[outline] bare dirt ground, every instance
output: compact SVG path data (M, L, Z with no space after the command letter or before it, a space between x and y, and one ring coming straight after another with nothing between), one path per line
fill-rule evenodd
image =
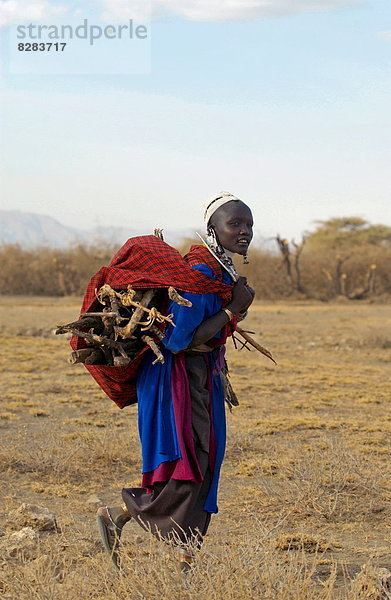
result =
M229 343L228 354L232 383L242 404L228 415L228 446L220 488L220 513L214 517L202 551L198 555L194 569L186 578L177 573L173 550L146 535L133 523L124 531L124 570L118 574L104 555L95 526L95 505L86 501L94 493L106 503L118 503L122 486L139 485L140 462L136 406L121 411L103 393L81 365L71 366L65 362L70 351L67 340L50 334L55 325L75 319L81 302L77 299L3 297L0 301L0 335L1 345L0 468L2 483L0 541L17 528L7 514L25 501L55 511L61 532L42 534L39 546L31 555L10 555L3 549L1 558L0 595L6 599L167 599L290 599L295 600L343 598L347 600L388 598L381 568L391 570L391 501L390 468L391 424L391 328L390 305L352 303L334 304L297 303L255 304L245 325L276 356L277 367L255 352L235 351Z

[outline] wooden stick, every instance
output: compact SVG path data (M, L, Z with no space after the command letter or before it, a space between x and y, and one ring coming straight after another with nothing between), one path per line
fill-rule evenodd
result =
M96 348L93 353L92 353L85 359L84 364L87 365L103 365L110 364L106 362L105 354L103 348Z
M121 343L113 340L109 338L103 336L99 336L95 334L86 333L75 329L69 329L70 332L75 335L83 338L93 343L111 348L117 349L124 358L129 358L125 351Z
M71 365L81 363L84 364L106 364L105 361L104 356L101 349L97 347L91 348L83 348L75 351L71 353L70 358L69 356L68 361Z
M57 326L56 335L66 333L71 328L86 328L84 329L98 328L102 329L103 327L101 320L95 317L89 315L76 321L68 324L62 325Z
M111 311L115 313L116 317L116 322L119 323L122 319L122 318L119 312L119 306L117 298L115 293L114 293L110 295L109 294L109 298L111 309Z
M163 315L158 311L156 307L148 308L147 306L143 306L144 302L137 302L131 301L131 305L135 306L137 311L137 308L141 308L141 311L145 312L149 315L149 319L158 320L156 321L161 322L166 321L175 326L172 320L172 315ZM136 311L134 311L131 319L132 321L134 316ZM140 318L143 316L141 312Z
M119 312L119 305L118 300L119 294L108 285L106 283L100 290L98 294L101 298L108 295L112 314L113 312L118 324L122 319L122 318Z
M102 332L101 333L102 335L111 338L115 337L114 336L114 326L116 322L116 317L110 316L107 315L111 311L106 307L103 311L104 314L101 318L104 328Z
M167 291L168 291L168 295L170 299L180 305L190 307L192 306L192 302L182 297L177 291L174 287L170 286Z
M277 365L277 364L269 350L268 350L256 342L251 336L247 334L244 330L237 326L235 331L239 334L253 347L268 358L275 364Z
M159 328L154 325L152 325L149 330L151 334L152 333L160 340L161 340L165 337L165 333L160 330Z
M136 308L129 322L125 327L118 330L117 334L122 337L126 337L131 334L137 325L146 325L147 330L153 324L156 319L159 322L166 321L175 326L172 320L172 315L164 316L155 308L157 307L148 308L148 305L152 298L156 290L147 290L140 301L135 301L134 299L136 292L128 285L128 292L124 294L121 294L112 289L107 283L98 291L98 298L108 295L110 297L115 296L124 307L133 306ZM148 319L146 323L140 321L143 312L148 313Z
M163 364L164 363L164 359L163 355L158 347L152 338L146 335L143 335L141 339L150 347L156 356L157 358L153 361L153 365L159 362Z
M141 331L145 331L150 330L153 325L155 321L161 322L166 321L170 323L175 327L177 325L172 321L173 313L166 316L162 315L157 309L156 307L152 307L149 311L149 315L146 321L139 321L137 324L141 326Z
M90 317L88 316L95 317L101 317L105 316L110 317L115 317L117 313L108 311L109 312L93 312L81 313L80 317Z
M131 361L130 357L126 358L125 358L121 356L115 356L113 359L113 365L118 367L122 367L128 365Z
M97 350L94 348L82 348L84 349L77 350L71 353L70 358L69 356L68 362L71 364L84 363L85 359L94 353Z
M136 305L136 310L134 310L133 314L129 321L127 325L123 327L116 327L116 334L120 336L125 339L131 337L131 336L138 325L139 320L142 318L145 307L150 303L155 292L156 291L152 289L146 291L141 299L139 303L135 303Z

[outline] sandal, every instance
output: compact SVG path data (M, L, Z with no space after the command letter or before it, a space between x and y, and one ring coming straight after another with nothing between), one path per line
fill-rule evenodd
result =
M187 574L189 573L192 567L194 559L194 553L190 551L188 551L182 548L180 548L178 554L179 568L182 573Z
M107 507L100 507L97 512L97 522L104 548L111 558L114 565L115 565L118 570L120 566L118 551L122 528L117 525L110 514L110 508L106 506Z

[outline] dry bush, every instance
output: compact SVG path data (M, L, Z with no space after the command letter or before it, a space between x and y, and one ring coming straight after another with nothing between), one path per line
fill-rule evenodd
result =
M274 447L270 443L266 455L261 453L256 442L246 447L242 441L236 446L239 437L237 433L227 453L227 458L235 468L235 474L251 477L257 487L256 501L247 500L248 510L262 513L264 508L271 508L273 520L277 518L276 510L278 506L278 520L294 527L296 523L315 522L319 529L325 524L350 523L353 517L358 521L363 521L371 517L378 506L384 507L388 502L390 491L390 470L382 465L377 466L370 454L363 456L346 445L342 437L325 435L315 442L307 445L286 444L282 453L280 443ZM296 532L288 534L295 537Z
M106 557L101 555L99 549L82 541L75 549L74 560L67 560L62 549L75 543L64 534L58 539L52 538L43 541L37 558L30 562L14 560L6 563L3 576L2 589L5 598L34 598L38 600L63 600L77 597L86 600L127 600L134 599L191 600L196 597L218 600L250 600L282 598L289 600L331 600L335 586L336 572L332 566L322 579L317 570L323 555L318 552L309 554L304 551L288 552L276 550L275 540L264 542L263 530L258 532L256 522L250 529L254 535L249 535L240 546L234 544L224 547L223 553L198 552L195 564L188 576L179 573L176 563L176 550L152 540L139 544L124 544L122 555L122 570L118 573L112 569Z
M381 591L383 569L391 564L388 535L390 518L389 459L391 423L387 410L390 396L389 353L383 345L390 338L385 326L389 313L387 306L355 303L298 305L255 303L247 324L275 352L279 365L276 369L255 354L228 348L233 384L242 404L228 416L229 436L220 489L220 513L214 517L202 551L198 553L194 570L186 580L177 572L175 550L148 537L135 522L127 524L123 536L124 572L115 573L102 549L89 496L93 494L109 505L119 503L121 487L139 485L140 462L135 407L120 411L103 394L82 367L67 365L68 344L61 340L2 335L2 405L6 419L0 420L1 436L0 460L4 493L1 499L0 541L15 529L6 516L23 502L44 506L56 514L61 533L41 535L36 561L4 556L0 560L0 596L6 600L69 600L192 599L197 597L215 600L275 599L302 600L386 600ZM70 320L80 304L75 299L2 298L4 320L22 331L34 312L38 324ZM359 572L364 562L371 565Z
M371 564L364 565L361 571L356 578L351 586L353 594L360 600L389 600L391 597L391 573L389 569L382 567L376 567Z
M254 248L250 253L250 265L239 268L248 278L257 293L257 298L268 300L287 297L304 297L293 288L287 277L285 267L279 255ZM346 276L346 297L364 287L370 265L376 265L376 271L373 296L379 296L391 293L391 250L376 246L367 248L357 248L343 266L343 271ZM304 248L300 263L302 282L308 296L322 300L330 300L336 297L338 291L335 278L338 252L325 253L308 251Z
M110 261L115 251L114 247L107 245L86 246L82 244L62 250L47 247L43 247L31 250L26 250L17 245L5 245L0 248L0 294L9 295L30 295L53 296L78 295L83 294L88 281L93 273Z
M79 428L77 432L69 434L57 434L53 432L36 432L33 446L26 441L30 434L19 435L17 443L4 437L0 446L0 471L12 471L19 474L31 473L36 480L62 484L77 483L88 476L91 470L98 470L100 474L105 472L113 475L117 474L120 480L123 473L131 470L132 464L129 455L138 456L137 440L129 440L129 435L127 431L122 431L109 425L101 429L97 428L92 431L86 427Z
M280 471L280 475L285 480L281 484L284 501L294 508L295 513L306 517L311 515L329 521L340 522L351 519L351 507L355 506L357 515L363 516L371 511L373 505L387 489L389 474L374 468L373 464L369 465L362 457L353 454L351 450L345 447L342 441L327 437L322 444L309 446L305 453L299 454L296 449L295 454L296 458L292 463L284 464Z
M368 271L372 265L376 265L376 271L373 296L391 293L391 251L376 246L355 249L343 265L343 272L346 277L346 295L348 296L365 286ZM303 283L310 291L320 298L331 299L337 295L335 276L338 252L328 254L313 254L304 250L302 262Z
M67 600L72 597L87 600L149 600L158 598L162 600L192 600L196 598L207 598L211 600L315 600L387 600L387 571L368 563L353 580L330 560L329 544L325 542L324 547L301 544L281 546L281 536L259 529L257 522L242 524L248 533L239 545L232 540L217 552L201 551L196 553L196 560L189 574L183 576L177 568L175 549L149 538L138 544L132 540L123 544L121 570L116 571L98 545L87 538L81 527L80 533L51 535L42 539L35 557L31 560L15 557L4 561L0 581L0 590L4 599Z
M239 258L236 262L239 271L248 278L250 285L255 289L256 293L257 299L272 300L289 297L293 293L287 280L280 256L274 253L257 248L253 248L250 252L250 264L241 266Z
M90 246L80 245L62 250L45 247L32 250L26 250L17 245L6 245L0 248L0 294L9 295L38 295L53 296L82 295L89 279L99 268L109 262L117 248L102 243ZM250 265L242 265L239 257L237 262L240 272L247 276L259 299L272 300L291 297L302 297L287 278L284 264L278 252L276 243L276 252L256 245L250 250ZM346 275L346 294L351 294L364 285L370 264L377 264L373 296L391 294L391 250L386 246L353 246L349 259L344 264L343 269ZM300 261L303 285L308 291L307 296L329 301L337 295L335 275L338 251L314 251L305 247ZM177 248L182 254L186 253L191 244L200 242L194 239L184 240Z

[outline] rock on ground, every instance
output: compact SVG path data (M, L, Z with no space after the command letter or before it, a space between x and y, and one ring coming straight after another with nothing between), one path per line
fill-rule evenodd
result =
M104 504L103 502L97 495L93 494L86 499L86 502L85 502L88 507L92 509L96 509L103 505Z
M31 558L36 551L39 539L39 533L30 527L25 527L19 531L2 537L0 541L1 554L13 557L21 555L25 558Z
M364 565L359 573L353 583L353 588L359 598L365 600L387 600L391 599L391 571L388 569L380 567L375 567L371 565Z
M21 527L28 527L40 531L59 531L55 514L50 511L46 508L30 504L23 503L20 507L10 512L8 516L8 523L14 527L15 525Z

